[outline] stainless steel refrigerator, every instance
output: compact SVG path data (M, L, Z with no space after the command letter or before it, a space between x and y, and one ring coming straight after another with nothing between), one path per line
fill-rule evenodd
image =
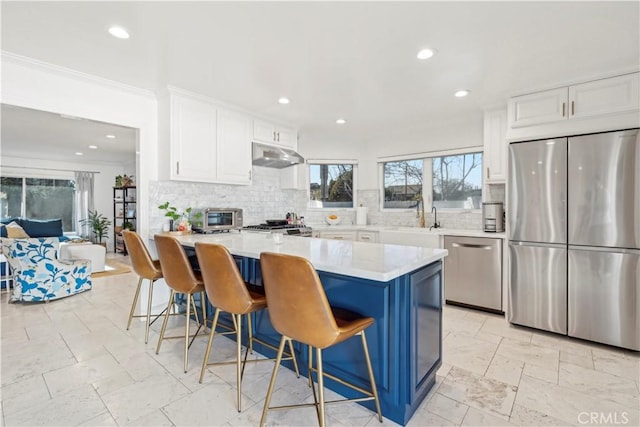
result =
M636 129L564 138L510 144L508 229L511 275L508 305L508 320L513 323L640 351L640 134Z

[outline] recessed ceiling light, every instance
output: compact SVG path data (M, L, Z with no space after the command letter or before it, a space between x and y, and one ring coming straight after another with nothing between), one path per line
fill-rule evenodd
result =
M131 36L129 34L124 28L116 26L114 26L109 28L109 33L113 36L117 38L123 39L127 39Z
M423 60L428 59L432 57L437 53L437 49L428 48L427 48L420 50L417 54L417 58L421 60Z
M75 155L80 156L84 155L83 154L82 152L76 152Z
M284 97L280 97L278 100L279 103L282 104L289 104L290 102L289 98Z
M93 149L98 149L98 146L94 145L89 145L88 148Z
M462 89L457 91L454 94L455 97L463 97L467 96L470 92L470 90Z
M109 134L105 135L105 137L109 139L114 139L116 138L115 135Z
M341 118L340 118L336 120L336 123L341 125L346 123L346 120Z

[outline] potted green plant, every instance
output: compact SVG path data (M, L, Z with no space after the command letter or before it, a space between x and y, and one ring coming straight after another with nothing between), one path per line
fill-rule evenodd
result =
M102 239L107 235L109 226L111 225L111 221L96 211L89 210L88 218L86 218L80 221L82 225L89 225L93 234L95 238L95 243L102 244L100 245L106 246L106 243L102 243Z
M159 210L165 210L165 216L171 218L171 223L170 230L175 231L190 231L192 221L198 221L202 214L200 211L191 216L192 208L190 207L186 208L181 214L177 209L174 205L173 207L168 201L158 206Z

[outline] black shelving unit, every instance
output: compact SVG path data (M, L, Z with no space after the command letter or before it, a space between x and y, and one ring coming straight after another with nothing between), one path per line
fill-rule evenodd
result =
M137 227L137 191L135 186L127 187L113 187L113 200L114 252L119 253L127 254L123 238L121 234L122 230L128 228L135 231Z

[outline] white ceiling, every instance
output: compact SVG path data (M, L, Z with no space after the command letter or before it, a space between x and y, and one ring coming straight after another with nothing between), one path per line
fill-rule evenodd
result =
M172 85L199 93L299 126L301 137L316 135L356 142L374 137L382 130L410 128L477 116L483 107L505 102L512 93L624 71L637 70L640 66L640 2L212 2L173 2L2 2L2 50L154 91ZM129 40L115 39L105 31L113 23L124 27L132 34ZM421 47L436 47L438 54L426 62L417 61L416 54ZM459 87L472 90L471 96L459 99L452 96ZM290 97L291 105L278 105L279 96ZM338 117L344 117L348 124L339 126L334 123Z
M48 159L52 160L130 165L135 162L135 155L137 140L137 130L117 125L35 110L5 105L1 106L1 137L3 154L15 157ZM106 135L111 135L116 138L107 138ZM81 157L75 154L80 151ZM93 150L90 145L97 147Z

